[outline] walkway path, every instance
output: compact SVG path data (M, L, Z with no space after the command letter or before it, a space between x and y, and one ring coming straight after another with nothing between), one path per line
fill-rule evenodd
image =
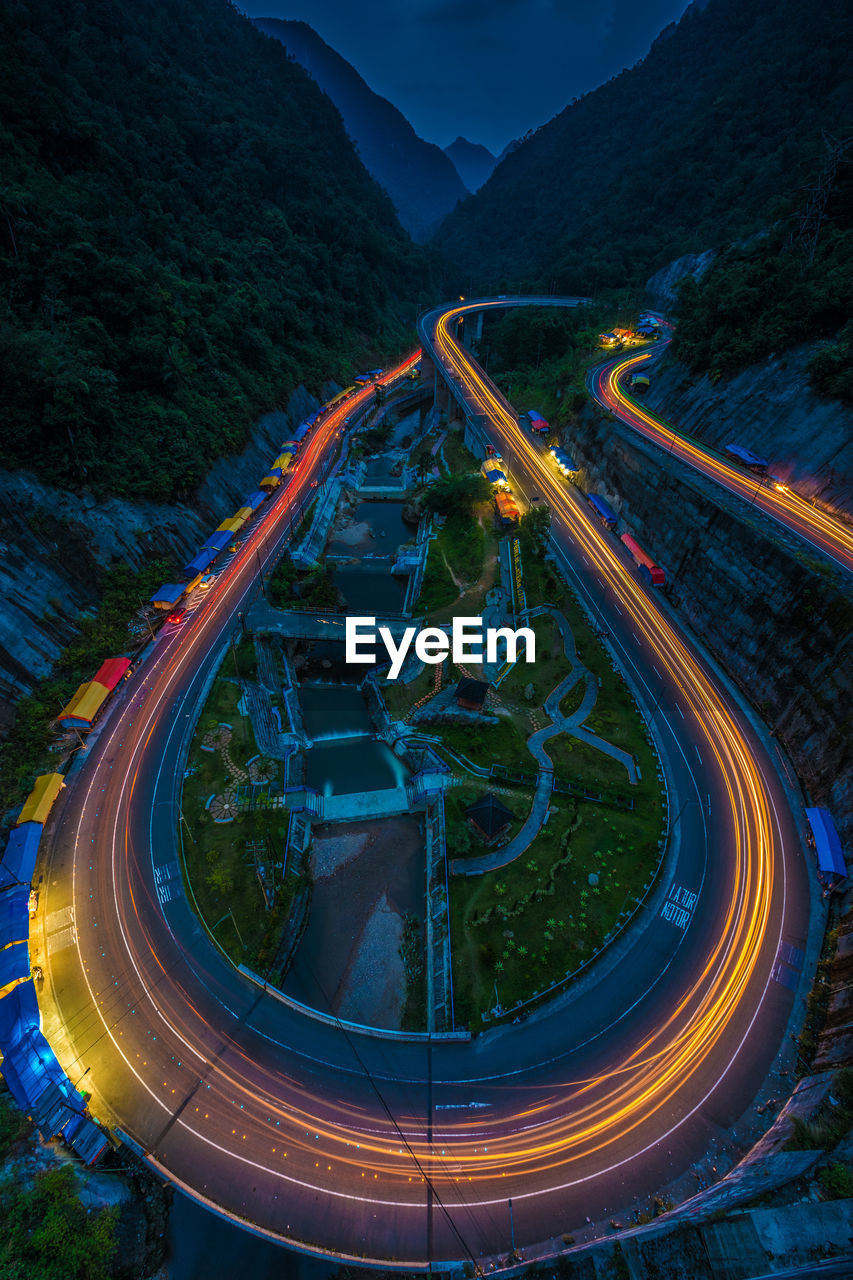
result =
M531 611L528 618L547 614L553 618L561 634L570 670L545 700L544 706L552 724L533 733L526 742L539 767L539 775L530 811L521 828L507 844L477 858L453 859L450 869L452 873L469 876L478 875L507 866L525 852L538 834L547 818L553 781L553 763L544 746L546 741L562 733L571 735L624 764L632 786L638 781L635 761L631 755L583 727L582 722L589 716L597 700L598 687L595 679L578 658L570 625L564 615L555 608L542 606ZM567 717L560 710L560 703L581 678L586 678L586 689L579 708Z

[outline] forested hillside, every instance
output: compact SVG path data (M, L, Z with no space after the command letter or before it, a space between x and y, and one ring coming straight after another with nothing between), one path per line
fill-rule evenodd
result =
M727 244L785 219L802 207L825 159L822 129L845 136L853 132L853 7L845 0L805 6L796 0L709 0L706 8L691 7L677 26L660 36L643 62L571 105L522 144L501 163L488 183L447 218L436 240L465 272L464 284L504 292L524 285L564 293L593 293L643 282L652 272L682 254Z
M353 140L366 167L391 197L400 220L415 238L423 240L433 233L439 222L468 192L453 163L439 147L420 138L403 114L389 101L372 91L353 66L334 50L306 23L259 17L254 20L258 28L283 44L294 59L303 66L339 109L348 133Z
M818 224L785 220L746 245L733 246L719 255L700 281L684 281L680 294L673 352L695 372L709 371L714 377L728 375L805 339L824 339L809 361L808 369L812 386L825 396L853 402L853 149L849 150L849 163L840 165Z
M427 285L425 259L400 228L390 201L363 168L331 103L277 42L262 35L225 0L8 0L0 10L0 462L29 467L61 485L162 498L191 490L215 457L242 444L255 415L285 401L299 381L317 390L324 378L346 378L352 362L398 348Z

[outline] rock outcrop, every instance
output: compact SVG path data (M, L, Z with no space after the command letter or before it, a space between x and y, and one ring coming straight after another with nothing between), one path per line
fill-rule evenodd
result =
M698 379L681 364L668 364L659 372L652 370L650 387L646 399L649 407L683 430L719 450L733 440L770 459L770 470L795 487L799 493L848 512L853 510L853 409L816 395L810 386L806 367L815 345L802 344L728 379L714 382L707 375Z
M27 472L0 471L0 597L4 601L0 617L0 697L8 706L51 669L63 647L74 637L78 615L96 605L99 572L118 559L137 567L146 559L164 555L181 569L213 527L232 513L256 486L282 442L318 403L301 386L292 394L286 411L267 414L258 423L242 453L220 459L208 474L191 503L160 504L116 499L97 500L94 496L45 485Z
M587 407L575 428L564 432L564 442L585 473L586 487L604 496L667 574L666 595L695 633L721 661L789 753L812 801L831 809L848 848L853 834L853 734L850 727L853 702L853 656L849 642L853 619L849 582L806 544L757 511L655 447L613 419ZM672 419L684 424L673 410Z

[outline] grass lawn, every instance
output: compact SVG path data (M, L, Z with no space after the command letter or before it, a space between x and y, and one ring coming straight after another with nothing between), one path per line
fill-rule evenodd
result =
M186 873L191 887L190 902L196 901L202 919L235 964L244 963L263 972L272 961L295 889L300 885L297 877L289 875L277 892L274 907L268 911L248 844L255 842L263 846L261 859L266 863L283 861L288 820L286 812L260 810L242 814L230 823L215 823L205 807L209 798L234 787L221 754L202 749L203 736L224 722L233 728L228 750L231 760L241 769L258 753L251 723L239 713L240 688L226 672L233 671L233 655L229 652L204 707L191 744L183 786L181 835ZM246 677L252 643L243 640L237 654L241 673Z
M477 878L454 877L450 885L452 951L457 1022L478 1031L484 1024L482 1015L495 1005L495 982L500 1004L507 1010L578 969L602 943L624 913L630 912L651 882L657 862L660 813L659 804L625 813L555 795L550 820L529 850L507 868ZM598 876L598 884L589 885L589 874Z
M580 677L563 698L559 705L559 709L564 716L569 717L579 710L587 691L587 682L586 678Z
M416 613L432 615L438 610L445 609L459 598L459 590L454 582L442 552L441 531L438 536L430 541L426 566L416 607Z
M464 445L462 431L458 429L449 429L442 447L444 457L452 474L462 474L479 471L480 463Z
M543 707L546 698L568 673L569 667L565 654L562 638L554 621L549 616L541 616L529 623L536 637L536 662L529 665L522 656L500 685L498 694L507 701L534 707ZM523 695L528 685L533 685L533 698L529 703Z
M527 747L525 737L510 718L505 718L498 724L448 725L444 724L424 725L425 732L439 734L447 745L464 756L474 764L487 768L492 764L499 764L526 772L535 772L537 765ZM448 761L453 764L452 756Z
M435 666L425 666L415 679L409 683L398 680L386 680L380 687L383 698L392 716L398 720L402 720L411 708L422 698L432 694L435 680Z

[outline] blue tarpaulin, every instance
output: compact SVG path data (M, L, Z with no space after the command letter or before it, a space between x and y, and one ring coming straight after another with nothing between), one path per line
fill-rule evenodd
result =
M29 917L28 906L29 890L27 886L19 886L0 893L0 947L12 942L27 940L29 935Z
M848 872L838 833L828 809L817 807L804 810L814 835L819 875L829 877L846 878Z
M16 884L29 884L34 872L39 843L44 824L35 822L26 822L15 828L10 835L0 866L0 891Z
M267 495L263 490L257 490L248 496L244 501L243 506L252 508L254 511L263 504L266 499Z
M84 1112L83 1099L72 1087L44 1036L39 1030L32 1030L3 1056L2 1071L10 1091L21 1109L28 1113L50 1083L57 1084L75 1111Z
M15 1044L31 1032L39 1028L39 1012L34 984L31 980L19 984L0 1000L0 1050L5 1056Z
M150 597L150 602L155 604L166 605L176 605L186 590L186 584L164 584L161 588Z
M218 551L222 550L230 543L234 536L233 531L224 530L214 532L206 539L205 548L214 548Z
M204 547L188 564L184 570L186 578L193 578L205 571L216 557L219 552L214 548Z
M11 983L29 977L30 972L28 942L16 942L0 949L0 990Z

